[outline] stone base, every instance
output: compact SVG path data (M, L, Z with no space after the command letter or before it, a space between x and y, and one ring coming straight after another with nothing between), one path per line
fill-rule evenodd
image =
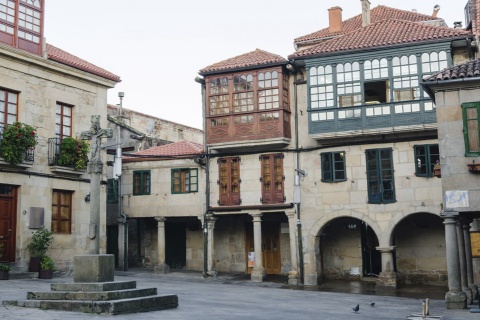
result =
M251 273L251 280L254 282L262 282L264 281L266 277L266 273L264 268L262 267L254 267Z
M159 274L166 274L170 273L170 267L166 264L159 264L161 265L156 265L154 268L154 273Z
M472 288L466 287L461 289L463 290L461 291L465 292L465 293L467 297L467 304L473 304L474 297L471 289Z
M74 282L88 283L97 282L109 282L114 281L115 259L114 255L110 254L99 254L97 255L80 255L74 256Z
M397 289L398 285L398 277L396 272L380 272L380 273L375 283L379 286L380 286Z
M291 285L298 285L299 283L299 275L297 271L292 271L288 272L288 284Z
M463 309L467 308L467 298L466 294L462 291L454 292L448 291L445 296L446 306L447 309Z
M207 276L213 277L217 277L218 273L217 271L211 270L212 271L207 271Z

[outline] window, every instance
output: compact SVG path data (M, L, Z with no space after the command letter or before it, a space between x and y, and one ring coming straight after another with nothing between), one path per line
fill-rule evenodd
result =
M431 145L415 145L414 148L415 162L415 166L416 176L429 177L433 176L433 168L438 161L439 163L439 148L438 144L433 144Z
M14 92L8 91L4 89L0 89L0 129L9 124L13 124L17 119L18 94Z
M422 70L424 74L428 74L441 71L442 70L446 68L447 68L448 64L447 58L447 54L444 50L439 52L423 53L421 57L422 63Z
M107 182L107 203L118 203L118 180L114 179L108 179Z
M53 190L52 201L52 216L51 229L54 233L61 234L71 234L72 206L72 198L73 192L69 191L57 190Z
M150 171L148 170L145 170L141 171L134 171L133 174L133 195L149 195L150 193Z
M334 107L335 103L334 97L333 82L333 69L331 65L325 66L313 67L309 69L310 92L311 108L314 109L330 107Z
M218 205L240 205L241 201L240 196L240 158L222 158L218 160L219 166L219 180L217 181L219 185L219 198Z
M64 137L70 137L72 133L72 107L61 103L57 102L56 107L56 121L55 134L59 141L63 140Z
M198 192L198 169L171 169L171 181L172 179L171 190L172 194L183 193Z
M480 156L480 139L479 122L479 118L480 102L474 102L472 103L466 103L462 104L464 127L465 154L467 156Z
M367 179L368 195L368 203L390 203L395 202L394 177L392 154L392 149L388 148L389 149L374 149L366 150Z
M261 174L262 194L261 203L266 204L281 203L285 202L284 191L284 178L285 180L283 169L283 154L275 154L273 155L264 155L260 156L261 164Z
M234 76L233 80L234 84L233 105L233 110L235 113L242 112L249 112L254 110L254 104L253 81L253 74L247 74L245 75L238 75Z
M345 181L346 179L345 154L345 152L327 152L325 153L321 153L322 180L324 182L332 182Z

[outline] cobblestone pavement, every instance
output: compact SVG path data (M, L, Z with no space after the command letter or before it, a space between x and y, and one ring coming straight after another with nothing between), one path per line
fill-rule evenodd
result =
M179 308L138 314L129 314L113 316L16 307L4 305L0 306L0 319L70 320L77 319L103 319L107 318L126 319L236 319L331 319L339 320L346 319L400 319L405 320L409 315L421 313L422 299L382 295L381 293L365 294L355 288L354 293L320 291L316 288L289 287L280 281L273 282L253 283L245 277L228 275L222 275L215 278L203 278L199 272L174 272L164 275L157 275L145 270L135 270L125 272L116 272L115 281L136 280L138 288L156 287L159 295L168 294L177 294L179 298ZM9 300L24 300L28 291L50 291L50 283L68 283L74 280L70 277L60 277L50 280L33 279L0 281L0 301ZM430 314L440 316L444 320L461 320L480 319L480 315L464 310L446 310L444 301L440 299L430 299ZM351 309L360 304L360 311L356 313ZM375 301L375 306L371 307L368 301Z

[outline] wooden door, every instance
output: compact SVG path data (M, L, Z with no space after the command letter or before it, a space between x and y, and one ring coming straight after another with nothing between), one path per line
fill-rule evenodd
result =
M5 262L15 262L15 254L16 244L15 242L16 236L15 232L16 228L16 187L5 185L0 185L0 242L3 246L3 252L0 261Z
M281 274L280 240L280 222L262 222L262 251L263 267L265 268L266 274ZM252 223L248 223L246 226L246 251L247 273L251 273L253 266L248 266L248 253L253 252L254 248L253 227Z

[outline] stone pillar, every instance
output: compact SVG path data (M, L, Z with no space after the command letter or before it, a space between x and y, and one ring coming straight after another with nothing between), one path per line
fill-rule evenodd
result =
M393 260L393 252L395 248L393 245L388 247L376 247L377 250L381 252L382 269L377 279L377 284L386 287L393 288L397 288L398 282L398 274L394 271Z
M265 268L263 267L263 263L262 259L263 255L262 248L262 237L261 222L262 214L252 214L253 220L254 242L255 261L255 265L252 271L251 276L251 280L254 282L263 282L266 276Z
M298 260L297 256L298 252L296 237L297 217L296 212L292 210L293 211L287 211L286 214L288 218L289 228L290 249L291 255L291 266L292 266L291 270L288 274L288 285L299 285L299 279Z
M157 237L157 252L158 260L157 264L154 268L154 273L158 273L163 274L170 272L170 268L165 262L165 247L166 243L165 238L165 224L166 218L161 216L154 218L157 222L157 230L158 228Z
M470 302L471 304L476 297L477 291L477 287L474 283L473 278L473 270L472 255L472 251L470 233L470 225L473 220L467 219L462 220L463 229L463 233L465 246L466 266L467 278L467 284L470 289L472 294L472 298Z
M456 227L456 218L453 216L444 216L445 234L446 252L449 290L445 296L446 305L447 309L463 309L467 307L467 296L461 289L461 282L459 258Z
M213 260L214 248L214 232L215 222L216 222L218 218L217 218L212 215L207 215L207 222L208 232L207 243L208 247L207 252L208 255L207 260L207 275L212 276L216 276L218 272L214 270L213 264L214 258Z
M466 260L465 245L464 237L463 224L459 218L456 223L457 241L459 256L459 261L461 281L461 285L462 291L466 293L467 297L467 304L471 304L472 300L472 292L468 285Z
M122 218L119 218L118 223L118 238L119 260L118 258L119 269L122 271L127 271L128 267L128 263L124 263L129 261L128 260L128 220L124 223Z

